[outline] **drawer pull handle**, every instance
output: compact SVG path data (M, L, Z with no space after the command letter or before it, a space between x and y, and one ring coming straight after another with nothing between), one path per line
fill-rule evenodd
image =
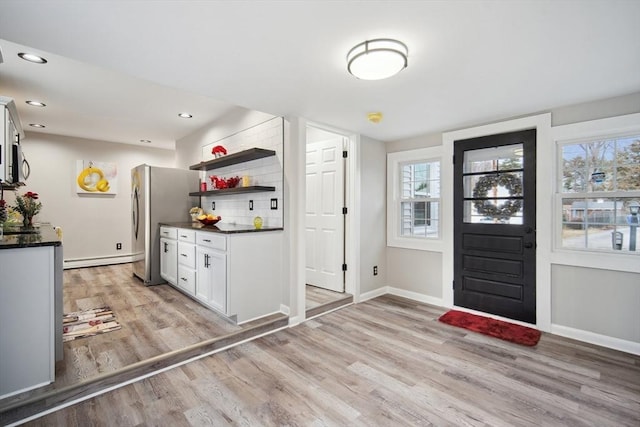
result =
M187 254L185 254L181 253L181 256L186 257L187 257Z
M187 237L186 235L180 235L180 237L184 238L188 238Z
M182 277L181 276L181 280L186 282L188 280L186 278Z
M211 240L209 239L203 239L204 243L205 242L211 243Z

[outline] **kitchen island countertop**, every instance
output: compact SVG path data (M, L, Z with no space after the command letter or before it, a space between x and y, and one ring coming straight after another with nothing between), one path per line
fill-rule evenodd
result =
M228 234L273 231L283 230L283 227L262 227L260 230L251 225L231 224L220 222L218 224L211 226L206 226L200 223L186 222L161 222L160 225L163 226L192 229L200 231L215 232L217 233Z
M60 246L62 243L52 226L45 226L40 228L38 227L35 228L36 232L31 232L25 233L25 229L22 227L11 227L5 228L4 232L0 240L0 250L5 249L33 247L46 246Z

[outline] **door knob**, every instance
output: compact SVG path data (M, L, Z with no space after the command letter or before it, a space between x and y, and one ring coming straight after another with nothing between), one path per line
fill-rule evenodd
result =
M531 242L525 242L523 246L525 247L523 248L533 248L534 244Z
M532 227L526 227L525 229L525 233L530 234L534 231Z

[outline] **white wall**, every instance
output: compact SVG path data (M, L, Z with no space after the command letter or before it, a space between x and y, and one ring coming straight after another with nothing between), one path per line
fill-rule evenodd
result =
M246 129L274 118L275 116L257 111L249 110L239 107L222 117L212 122L193 133L177 141L176 142L176 167L183 168L187 168L202 161L202 147Z
M551 277L551 290L552 332L633 352L640 352L640 310L640 274L608 270L587 269L579 267L553 265ZM441 255L437 253L387 247L388 286L420 294L426 300L431 301L442 298L442 287L438 288L434 281L442 277L442 268L438 261ZM640 112L640 92L551 110L553 126ZM442 133L437 133L398 141L386 142L387 152L394 152L426 147L442 144ZM538 162L548 162L550 171L553 159L542 159Z
M367 293L386 285L388 274L386 251L386 154L385 143L365 137L360 137L360 210L359 214L360 232L360 293ZM373 266L378 266L378 276L373 276Z
M68 260L76 259L130 256L131 250L131 238L130 171L132 167L145 163L156 166L173 167L175 159L173 151L116 143L28 132L23 142L23 150L31 168L31 174L26 187L21 187L19 194L29 190L39 193L43 206L41 213L36 217L35 222L49 222L53 226L61 226L63 230L63 244L65 264L69 265ZM116 195L77 195L76 190L76 161L83 159L117 163L118 182ZM122 243L122 250L116 251L117 242ZM12 203L11 196L5 193L5 197Z

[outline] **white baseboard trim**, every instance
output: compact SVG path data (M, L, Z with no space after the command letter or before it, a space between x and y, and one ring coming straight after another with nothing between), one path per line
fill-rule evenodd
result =
M66 269L101 266L117 264L129 263L133 262L133 254L128 255L108 256L100 257L80 258L64 260L63 264L63 268Z
M393 287L388 287L388 293L393 295L402 297L428 304L440 307L445 307L444 302L442 298L438 298L423 294Z
M441 307L445 307L444 303L442 298L438 298L415 292L389 286L383 286L383 287L361 294L360 297L359 302L363 302L386 294L389 294L406 298L420 302Z
M293 317L289 317L289 327L293 327L303 322L303 320L302 316L295 316Z
M557 335L613 349L636 355L640 355L640 343L603 335L556 324L551 324L551 333Z
M360 294L359 303L378 297L386 294L389 293L389 286L385 286L380 288Z
M290 315L290 307L286 305L282 304L280 306L280 312L288 316Z

